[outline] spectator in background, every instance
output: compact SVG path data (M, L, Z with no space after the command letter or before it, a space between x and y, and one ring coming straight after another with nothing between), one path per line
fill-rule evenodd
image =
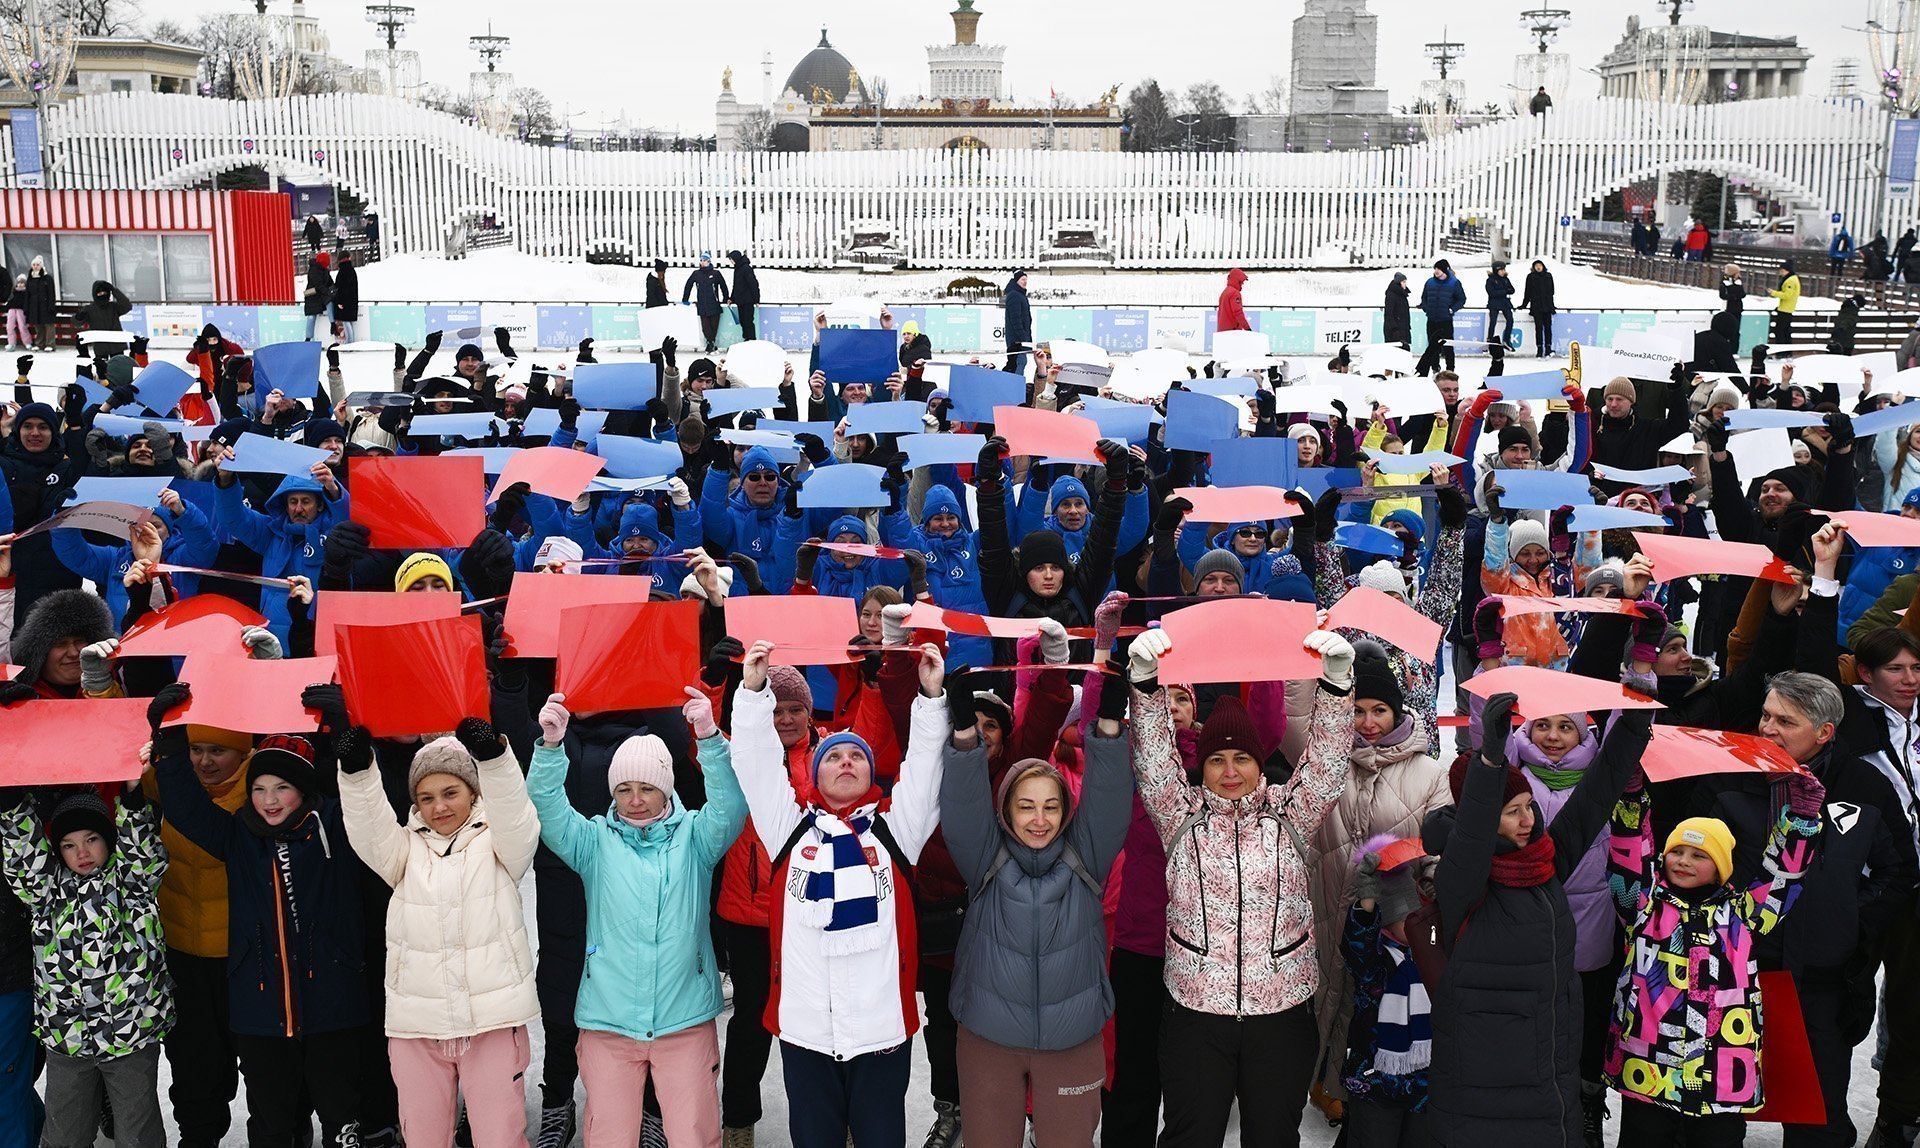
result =
M338 337L340 342L352 342L354 337L354 326L358 321L359 299L359 288L356 268L351 254L342 254L340 262L340 267L334 283L333 300L333 320L338 326Z
M698 293L695 308L700 320L707 352L715 352L721 308L730 302L728 288L720 272L712 266L711 253L702 251L698 266L685 283L682 302L684 306Z
M1466 295L1446 259L1442 258L1435 263L1432 275L1424 286L1420 308L1427 319L1427 346L1416 366L1416 373L1423 377L1428 376L1444 357L1446 370L1455 370L1455 353L1451 343L1454 333L1454 314L1466 306Z
M316 340L317 333L328 333L326 326L335 290L335 283L329 270L330 256L325 252L318 252L309 268L303 298L304 313L307 318L306 342Z
M1383 335L1384 342L1397 345L1405 349L1410 349L1411 337L1411 325L1409 299L1411 292L1407 285L1407 276L1397 271L1385 292L1384 302Z
M731 250L727 254L734 271L732 296L744 342L756 339L756 309L761 297L757 276L747 256L739 250Z
M1004 313L1003 328L1008 355L1004 369L1008 373L1025 374L1026 350L1032 342L1033 334L1031 309L1027 293L1027 272L1022 269L1016 271L1006 287L1003 298Z
M1217 311L1217 331L1251 330L1252 326L1245 312L1242 301L1242 288L1248 277L1243 269L1235 268L1228 273L1226 286L1219 297Z

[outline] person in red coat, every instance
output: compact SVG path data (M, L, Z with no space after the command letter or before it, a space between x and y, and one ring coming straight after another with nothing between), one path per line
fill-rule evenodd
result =
M1253 330L1243 306L1241 289L1248 277L1243 270L1236 268L1228 272L1227 285L1221 294L1218 303L1217 331Z

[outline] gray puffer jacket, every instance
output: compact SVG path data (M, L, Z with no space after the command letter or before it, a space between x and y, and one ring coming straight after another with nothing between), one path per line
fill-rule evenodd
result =
M1077 800L1062 779L1064 828L1043 850L1020 843L1001 814L1012 788L1025 776L1061 776L1038 758L1013 764L991 798L986 749L980 745L964 752L948 746L941 798L942 829L948 848L972 895L956 955L950 1006L959 1023L979 1037L1010 1048L1056 1051L1074 1048L1099 1035L1115 1004L1106 972L1106 938L1100 889L1122 846L1131 814L1132 778L1128 737L1124 734L1109 738L1090 733L1085 746L1086 773Z

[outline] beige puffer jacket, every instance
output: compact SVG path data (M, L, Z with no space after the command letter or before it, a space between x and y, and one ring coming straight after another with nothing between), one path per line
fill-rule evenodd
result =
M1310 839L1309 873L1317 936L1340 939L1352 901L1351 888L1357 850L1375 836L1417 837L1427 812L1453 804L1446 769L1428 751L1428 741L1415 722L1402 742L1389 747L1359 746L1351 751L1352 772L1349 784ZM1354 987L1336 939L1319 946L1320 984L1315 1006L1323 1050L1328 1050L1322 1082L1333 1096L1345 1097L1339 1081L1344 1060L1348 1025L1352 1016Z
M527 1024L539 1016L533 961L518 885L532 862L539 838L539 824L518 762L509 749L479 765L481 793L466 824L449 839L426 828L415 812L403 828L396 822L376 770L338 774L342 810L349 841L358 856L394 890L386 915L385 1034L403 1038L454 1039Z

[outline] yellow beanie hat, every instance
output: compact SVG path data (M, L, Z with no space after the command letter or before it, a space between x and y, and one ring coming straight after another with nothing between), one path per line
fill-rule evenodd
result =
M188 744L212 744L244 752L250 751L253 747L253 739L250 733L227 730L216 727L188 723L186 727Z
M1695 817L1680 821L1669 834L1663 850L1663 854L1682 844L1692 846L1707 854L1715 864L1720 884L1732 880L1734 836L1726 823L1719 819L1707 817Z
M421 579L430 575L440 577L450 590L457 587L451 570L445 561L435 554L420 552L410 555L401 565L395 575L395 591L404 592Z

